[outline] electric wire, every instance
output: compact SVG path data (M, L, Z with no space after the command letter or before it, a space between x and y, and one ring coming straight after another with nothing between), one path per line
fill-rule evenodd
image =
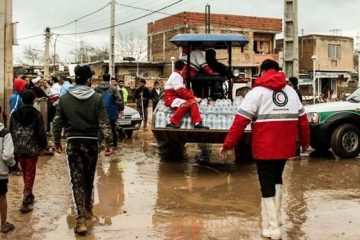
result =
M19 41L33 38L41 36L44 36L44 34L36 34L38 35L34 35L20 38L16 39Z
M60 33L57 35L73 35L84 34L101 31L104 30L114 27L124 25L133 22L151 15L160 11L164 9L168 8L177 4L183 1L184 0L179 0L173 3L163 7L157 10L151 12L147 14L137 17L121 23L106 27L96 29L87 31L71 33Z
M94 14L98 12L99 12L104 9L111 4L109 3L106 4L106 5L99 9L85 15L72 21L65 24L53 27L50 28L52 29L56 29L64 27L73 23L78 22L78 21Z

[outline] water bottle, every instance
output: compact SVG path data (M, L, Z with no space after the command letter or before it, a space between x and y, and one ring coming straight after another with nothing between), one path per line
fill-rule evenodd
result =
M231 125L232 126L235 116L234 114L230 114L232 115L228 115L227 122L227 129L230 129Z
M210 113L210 114L207 115L206 120L206 125L209 126L210 129L214 129L214 115Z
M219 115L215 114L213 116L213 122L212 120L213 124L213 129L219 129L219 123L218 119L219 121L218 116Z
M219 114L218 120L219 118L219 129L226 129L227 125L227 122L226 115L224 114L220 115Z
M208 126L208 117L206 116L209 116L205 113L201 115L202 119L203 125Z
M185 118L185 127L186 129L190 129L191 127L191 120L189 115L188 114Z
M165 125L164 126L168 123L170 123L170 119L172 115L172 113L171 112L167 112L165 118Z
M160 127L161 123L160 117L162 116L160 116L162 112L159 112L159 110L156 114L155 127L158 128Z

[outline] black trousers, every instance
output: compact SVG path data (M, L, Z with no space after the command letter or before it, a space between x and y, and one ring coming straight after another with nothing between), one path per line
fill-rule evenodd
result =
M67 144L67 150L69 171L72 188L73 197L76 209L76 213L78 218L83 217L92 210L93 200L93 185L96 166L98 155L98 141L90 139L70 139Z
M277 160L256 160L256 163L259 181L261 188L262 197L265 198L270 197L274 197L275 195L275 185L278 184L282 184L282 174L286 163L286 159L281 159Z

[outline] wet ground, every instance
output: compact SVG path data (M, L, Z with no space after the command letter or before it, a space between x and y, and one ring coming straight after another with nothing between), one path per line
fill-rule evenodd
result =
M34 212L24 215L20 214L19 209L22 198L22 177L11 176L8 196L9 208L9 220L16 224L16 230L8 235L0 235L0 239L82 239L86 240L101 239L261 239L259 232L260 216L260 193L254 164L235 164L230 160L224 163L218 156L219 145L213 145L209 159L199 158L197 145L188 145L187 150L189 157L188 161L174 162L164 162L157 157L156 142L150 130L146 131L141 130L133 134L133 139L122 140L120 148L111 158L104 158L102 152L98 163L95 186L95 198L94 213L100 217L100 222L92 227L89 235L85 237L76 237L73 232L75 221L66 165L64 156L58 154L53 157L42 157L39 162L34 191L36 200ZM303 156L301 161L297 160L289 161L284 171L285 191L283 199L284 208L282 214L284 219L283 232L283 239L360 239L360 188L360 159L342 160L331 158L324 158Z

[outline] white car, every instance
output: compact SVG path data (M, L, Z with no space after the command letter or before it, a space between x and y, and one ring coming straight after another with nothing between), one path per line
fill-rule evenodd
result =
M345 101L341 101L317 104L305 106L306 111L310 122L311 147L320 152L328 151L331 148L335 155L341 158L355 158L360 152L360 109L360 97L360 88L359 88L349 96Z
M116 123L116 126L118 131L120 135L125 135L125 137L130 138L131 138L134 130L138 130L139 129L141 125L142 119L138 111L133 108L126 106L125 105L124 111L124 115L119 117Z

